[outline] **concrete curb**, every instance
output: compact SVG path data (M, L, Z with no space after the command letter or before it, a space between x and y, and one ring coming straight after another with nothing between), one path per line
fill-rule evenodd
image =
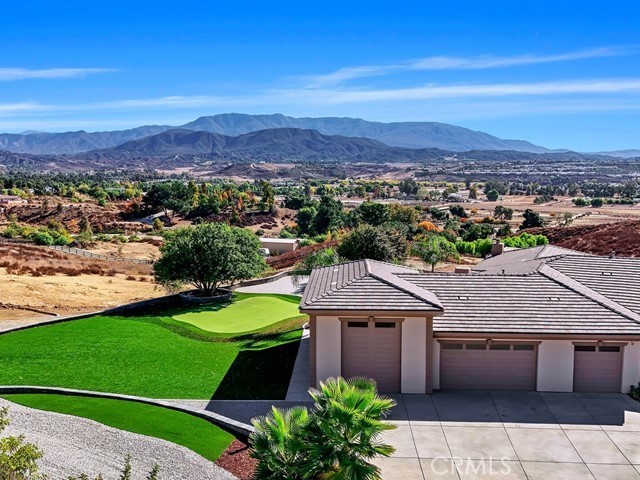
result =
M215 413L190 407L185 405L179 405L172 402L128 395L53 387L25 386L0 386L0 394L38 393L45 394L52 394L71 395L95 398L111 399L129 401L161 407L188 414L208 421L230 432L245 438L249 436L256 429L252 426Z

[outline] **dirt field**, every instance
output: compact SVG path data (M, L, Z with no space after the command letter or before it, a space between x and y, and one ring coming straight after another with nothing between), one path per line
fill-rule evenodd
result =
M120 257L138 259L142 259L155 260L159 258L160 254L159 246L146 242L131 242L122 244L118 244L109 242L94 242L96 243L85 249L94 253L115 257Z
M480 218L492 215L496 206L500 205L514 209L514 218L510 223L513 228L517 228L522 221L522 212L529 208L540 213L545 220L552 226L557 223L555 219L560 213L569 212L575 216L571 226L578 226L599 225L634 219L640 219L640 205L604 205L600 208L582 207L576 207L572 202L571 197L557 197L556 201L543 204L534 204L535 196L511 196L507 195L497 202L482 201L475 203L461 203L467 212L477 209L477 213L472 214L472 218Z
M11 306L32 308L53 314L65 315L99 310L109 307L163 295L164 291L160 289L153 283L151 266L135 264L97 260L66 254L43 247L24 245L0 244L0 306ZM0 323L5 322L26 321L32 318L47 319L46 315L13 308L0 308Z

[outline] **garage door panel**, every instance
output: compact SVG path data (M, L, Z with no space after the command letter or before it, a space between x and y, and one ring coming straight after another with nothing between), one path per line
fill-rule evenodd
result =
M384 326L376 328L375 322L367 322L367 327L357 326L349 326L355 322L343 322L342 329L342 375L346 378L360 376L375 379L381 392L396 392L400 390L401 333L401 322L382 322Z
M528 390L535 390L537 354L536 348L532 345L530 350L514 350L512 345L501 346L496 348L508 348L507 350L501 349L480 348L477 344L463 344L463 348L452 348L442 343L441 354L441 365L440 380L441 388L446 389Z
M621 388L622 362L622 348L618 347L576 346L574 354L574 391L579 392L620 392Z

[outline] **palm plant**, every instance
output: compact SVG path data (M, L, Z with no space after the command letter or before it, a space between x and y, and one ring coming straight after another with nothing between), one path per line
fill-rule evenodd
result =
M369 462L377 456L389 456L396 450L391 446L382 442L382 433L396 427L383 421L395 404L392 399L378 395L375 382L362 378L345 379L339 378L322 383L319 390L312 389L310 393L315 403L313 414L303 429L304 449L308 457L309 470L305 473L305 478L320 478L330 480L372 480L381 478L379 468Z
M258 480L264 479L275 480L292 480L301 479L304 466L306 462L300 441L300 430L308 421L309 414L305 407L297 407L287 410L282 410L272 407L271 413L266 416L256 418L252 422L256 430L250 435L250 441L252 445L252 456L260 461L259 462L254 478Z
M380 470L369 461L378 456L390 456L395 448L382 442L382 433L395 427L382 420L396 403L392 400L378 395L375 382L361 378L346 380L342 378L331 379L321 385L319 390L311 389L310 393L315 403L311 412L301 407L283 411L273 408L270 415L253 420L256 431L250 437L252 445L252 456L260 460L255 479L284 480L307 480L316 479L339 480L374 480L380 478Z

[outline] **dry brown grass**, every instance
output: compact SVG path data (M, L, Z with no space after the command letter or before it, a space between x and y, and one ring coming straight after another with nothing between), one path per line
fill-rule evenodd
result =
M1 243L0 249L0 303L40 309L50 313L67 314L99 310L109 307L163 295L164 291L157 288L152 278L152 266L119 262L112 262L65 254L48 248L29 245L18 245ZM33 318L39 315L14 309L3 311L0 319Z

